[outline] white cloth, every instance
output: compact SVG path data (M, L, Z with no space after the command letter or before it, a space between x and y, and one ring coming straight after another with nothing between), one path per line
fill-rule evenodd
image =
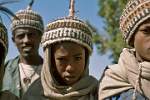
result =
M19 63L19 70L21 81L21 93L22 95L26 92L29 87L34 81L40 77L40 73L41 71L42 65L37 66L33 65L28 65L23 63ZM27 78L28 76L31 80L32 81L28 84L25 84L24 82L24 78Z
M146 61L139 63L136 59L135 54L135 50L131 49L129 49L125 48L121 54L119 60L118 64L113 65L109 66L108 67L105 71L103 75L101 81L100 79L99 96L99 100L102 100L109 97L113 96L122 92L129 89L137 87L137 91L144 95L145 96L150 99L150 89L147 87L150 87L150 62L144 62ZM140 78L138 84L136 84L136 83L140 74ZM139 69L141 65L141 69L139 71Z
M70 86L63 86L57 83L56 79L53 74L55 72L52 72L51 67L53 67L50 62L51 61L49 56L50 56L48 49L45 52L44 65L43 65L41 73L41 81L43 88L44 92L44 96L50 99L47 100L97 100L97 96L96 98L97 92L97 80L93 77L89 75L88 70L88 60L86 63L87 65L84 71L84 74L79 81Z

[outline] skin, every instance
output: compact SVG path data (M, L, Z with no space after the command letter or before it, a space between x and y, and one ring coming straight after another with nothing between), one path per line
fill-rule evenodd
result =
M134 46L136 50L136 56L139 62L140 61L150 61L150 19L147 20L140 25L135 34L134 41Z
M42 34L38 32L40 31L31 28L20 28L16 29L13 33L13 35L12 39L16 46L20 54L21 63L22 62L26 64L33 65L38 65L42 63L42 59L39 55L38 51L39 49L39 45L41 40L41 36Z
M61 42L63 43L59 43L54 46L53 53L53 57L54 57L53 59L55 63L54 62L55 69L54 74L56 75L57 79L58 82L62 84L60 85L71 85L75 83L80 79L83 74L85 67L85 49L81 46L75 43L69 42Z

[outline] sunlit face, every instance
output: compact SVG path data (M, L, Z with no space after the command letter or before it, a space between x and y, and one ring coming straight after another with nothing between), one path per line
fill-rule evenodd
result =
M150 61L150 19L149 19L142 24L140 26L137 30L137 32L135 34L134 42L134 46L136 50L136 55L138 58L139 59L143 61Z
M56 69L61 79L66 85L70 85L73 84L78 81L83 74L85 67L85 49L79 45L71 42L61 42L63 43L59 43L54 46L54 57Z
M39 45L41 40L41 33L40 35L39 31L36 30L31 28L19 28L15 30L12 38L13 41L16 45L20 53L23 57L29 57L33 56L32 57L38 54Z

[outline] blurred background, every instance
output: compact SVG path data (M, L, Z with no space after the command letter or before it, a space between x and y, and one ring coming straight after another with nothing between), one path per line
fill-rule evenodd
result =
M75 6L76 14L75 12L76 17L86 22L90 25L93 30L93 35L94 49L90 59L90 74L94 76L98 79L99 79L102 74L102 73L106 66L110 64L117 63L118 58L120 53L122 49L125 45L122 39L122 35L119 30L119 18L121 14L122 10L125 5L127 1L128 0L75 0ZM69 8L69 4L70 0L35 0L35 2L33 5L32 9L37 12L43 17L44 23L46 25L50 22L58 18L68 16ZM8 54L6 60L16 57L18 54L18 52L14 44L11 39L12 35L10 28L11 21L5 14L1 13L0 14L1 15L5 25L8 29L9 43L9 49ZM29 4L30 0L17 0L20 2L10 4L2 5L8 7L11 11L15 13L17 11L21 9L26 9L27 5ZM40 54L43 55L43 52L41 47L40 50ZM0 2L6 1L6 0L1 0ZM7 1L11 1L12 0L8 0Z

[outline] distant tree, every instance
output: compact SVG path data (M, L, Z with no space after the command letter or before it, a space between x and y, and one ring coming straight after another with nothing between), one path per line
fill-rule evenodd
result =
M101 54L105 54L107 51L111 51L113 53L109 56L112 58L113 58L113 63L116 63L118 61L119 55L122 49L125 45L124 41L123 40L122 35L119 29L119 19L122 13L123 9L124 8L126 3L127 3L127 0L100 0L98 1L99 5L99 11L98 13L101 18L103 18L104 23L105 25L104 30L107 32L108 36L109 37L105 37L100 34L97 30L95 30L94 41L97 47Z

